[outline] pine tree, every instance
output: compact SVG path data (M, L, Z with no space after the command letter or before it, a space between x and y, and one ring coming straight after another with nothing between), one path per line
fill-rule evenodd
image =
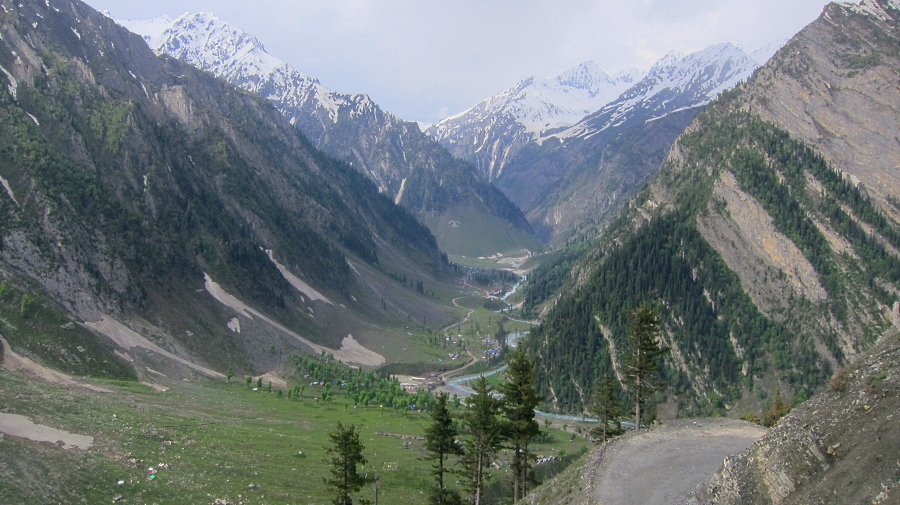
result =
M782 396L780 387L776 387L775 399L771 408L763 413L763 425L767 427L773 427L779 420L790 412L793 406L792 402L785 402Z
M609 374L605 374L595 389L592 402L591 411L599 420L599 426L592 430L592 435L596 438L603 442L621 434L622 430L619 419L622 414L622 410L618 399L616 395L616 380ZM611 427L610 423L615 423Z
M484 501L484 491L488 476L487 471L501 443L499 420L495 416L501 402L492 396L492 391L485 378L481 376L473 385L475 394L466 399L466 410L462 417L464 426L469 436L464 442L465 451L462 460L465 476L474 505L481 505Z
M335 493L334 505L353 505L351 494L359 491L366 482L365 478L358 473L358 466L368 463L362 452L364 448L360 441L359 432L355 425L344 425L339 421L335 430L329 434L331 445L324 447L328 457L323 461L330 466L330 472L331 476L323 479L327 487Z
M448 397L447 393L442 393L437 396L435 405L428 411L433 423L425 431L425 448L428 454L425 458L433 461L432 474L435 478L436 486L429 501L435 505L452 505L461 503L460 497L456 492L445 487L444 482L444 476L449 471L447 467L448 459L452 456L458 456L463 454L462 448L457 441L458 430L447 407Z
M534 387L535 373L533 365L523 348L517 348L507 360L506 380L498 389L503 395L501 409L504 419L504 436L509 442L508 448L513 451L511 466L513 474L513 502L517 501L526 494L527 475L531 467L530 462L532 456L528 449L528 445L540 432L540 427L535 418L535 409L541 400Z
M631 348L626 360L625 373L628 385L634 397L635 411L635 430L639 431L641 427L641 410L648 394L660 388L663 384L655 378L660 368L660 358L669 352L669 347L660 347L659 340L661 317L648 304L644 304L628 313L629 322L628 326Z

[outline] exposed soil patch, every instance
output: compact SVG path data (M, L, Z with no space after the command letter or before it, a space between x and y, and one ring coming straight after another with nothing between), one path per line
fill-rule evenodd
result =
M130 350L136 347L146 349L176 361L196 371L213 378L226 378L223 374L214 371L205 367L198 365L167 351L154 344L136 332L125 326L116 320L109 316L104 316L101 321L84 323L84 325L108 337L121 347Z
M335 350L316 344L304 338L280 324L248 306L238 299L225 291L206 274L206 291L222 304L239 312L250 319L258 318L300 341L307 346L316 354L320 354L324 351L333 354L335 358L346 363L351 363L373 367L385 364L385 358L379 354L367 349L357 342L351 334L343 339L341 349Z
M37 363L32 360L17 354L11 349L7 341L1 336L0 341L4 349L2 364L3 368L13 371L25 372L36 376L42 380L52 383L67 386L80 386L96 392L111 393L110 390L88 384L85 384L74 381L70 376L43 366Z
M26 417L21 415L0 413L0 432L13 436L40 442L48 442L55 443L65 449L73 448L86 449L90 448L93 443L93 437L74 434L42 425L36 424Z

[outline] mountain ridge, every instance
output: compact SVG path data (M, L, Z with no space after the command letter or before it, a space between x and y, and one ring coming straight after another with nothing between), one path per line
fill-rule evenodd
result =
M610 103L570 127L547 132L540 144L533 142L521 149L495 183L522 208L532 225L545 240L557 245L574 238L595 236L613 219L625 201L659 169L675 139L702 108L719 93L744 79L757 67L757 63L740 48L727 43L715 45L689 55L672 52L660 59L649 73Z
M145 366L179 378L194 374L191 359L218 372L230 368L250 374L279 367L290 354L329 349L338 354L347 342L365 348L378 341L388 349L351 358L360 365L373 366L408 345L393 338L392 327L407 324L412 314L435 322L452 319L454 311L423 293L425 284L432 289L451 274L432 234L407 210L397 206L359 171L315 149L268 101L170 57L157 57L141 39L78 1L15 3L3 0L0 16L0 65L12 86L0 90L0 173L5 191L0 191L0 280L7 297L14 295L36 310L4 315L26 323L2 328L12 348L38 361L65 365L84 348L98 349L91 360L129 363L140 374ZM403 289L393 278L406 276L419 280L422 290ZM30 329L41 322L51 321L36 334Z
M609 102L646 74L631 67L611 77L593 61L586 61L563 72L554 78L546 79L532 76L467 110L429 125L427 132L459 157L471 160L492 180L501 176L508 160L514 158L520 147L532 142L540 142L545 132L574 124Z
M599 241L563 255L532 273L524 308L548 310L543 324L525 344L546 363L537 380L556 404L580 412L586 399L571 383L586 391L593 380L622 366L621 349L627 345L625 312L642 303L651 303L663 316L662 341L673 349L664 377L669 386L663 408L671 415L757 411L777 387L800 402L822 388L830 375L874 343L889 322L890 307L900 295L900 226L891 207L890 184L879 188L888 194L878 199L860 179L894 173L890 160L869 168L868 152L841 149L855 135L853 125L863 117L871 124L891 124L896 119L892 109L879 103L900 64L895 51L900 10L882 7L862 10L832 3L744 84L722 94L694 118L667 153L662 169L628 205ZM868 140L890 151L891 133ZM815 126L848 134L823 135Z
M457 231L459 236L447 236L438 225L431 224L442 248L452 254L457 253L460 243L484 243L480 254L537 248L538 244L524 216L472 166L451 156L438 144L423 134L416 123L407 122L383 110L366 95L338 93L269 54L257 38L209 13L185 14L174 20L161 19L145 22L121 21L122 25L138 31L146 31L145 40L153 44L152 49L208 71L242 88L268 98L318 148L348 162L375 181L380 190L411 210L424 222L449 222L460 208L474 209L475 222ZM466 233L481 227L494 228L495 241Z

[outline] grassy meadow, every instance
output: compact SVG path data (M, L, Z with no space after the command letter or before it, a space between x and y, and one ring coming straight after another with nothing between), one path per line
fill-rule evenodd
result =
M322 482L328 469L323 462L327 434L338 421L361 426L368 473L379 477L379 504L421 504L431 483L422 437L429 420L427 413L377 408L354 408L349 398L339 392L329 405L315 399L317 387L307 387L301 400L262 391L253 391L240 381L230 383L201 379L166 384L169 390L162 393L142 384L120 381L91 381L114 392L96 393L78 388L63 388L34 381L0 370L0 411L29 417L33 422L96 438L90 450L62 449L50 443L39 443L5 435L0 441L0 503L42 504L49 503L110 503L119 494L119 503L164 504L212 504L216 499L236 504L329 503L331 499ZM534 445L534 450L543 456L562 455L565 464L591 442L551 428L545 441ZM502 452L492 492L498 501L503 492L506 454ZM368 487L358 497L374 501L374 488ZM157 468L156 478L151 480L148 468ZM548 467L542 473L559 471Z

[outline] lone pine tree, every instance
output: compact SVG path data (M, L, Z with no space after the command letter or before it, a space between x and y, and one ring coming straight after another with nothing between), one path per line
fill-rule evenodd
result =
M451 456L458 456L463 454L463 449L457 441L458 430L447 407L448 399L447 393L442 393L437 396L436 402L429 411L432 422L425 430L425 449L427 453L425 459L432 460L432 474L435 479L435 486L430 497L430 503L434 505L455 505L461 503L460 496L454 491L447 488L444 484L445 473L449 472L447 467Z
M591 430L592 435L602 443L622 433L621 423L619 419L622 415L622 409L616 393L617 386L616 381L610 374L605 374L595 389L592 401L591 409L591 413L598 417L599 423L597 427Z
M324 448L328 456L323 461L329 465L330 476L323 479L327 488L335 493L334 505L353 505L351 494L359 491L366 482L365 478L358 473L358 466L368 463L362 452L364 448L360 441L358 428L354 425L345 425L338 421L335 431L329 433L330 444Z
M635 431L641 430L642 408L648 395L660 388L663 384L656 378L660 368L660 359L669 352L669 348L660 346L659 341L661 318L648 304L644 304L628 313L628 326L630 345L630 351L626 359L625 370L626 382L633 396L635 408Z

